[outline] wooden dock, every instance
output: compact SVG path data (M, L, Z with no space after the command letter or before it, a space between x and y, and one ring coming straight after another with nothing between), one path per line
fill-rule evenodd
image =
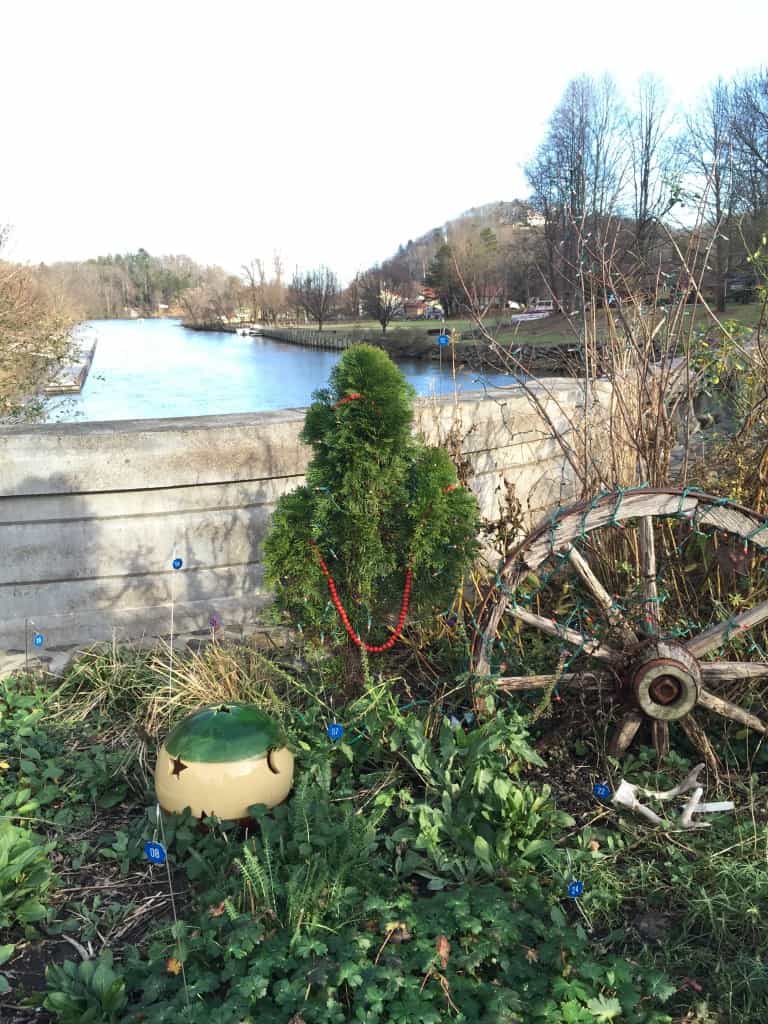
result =
M89 373L96 347L96 341L86 350L81 350L78 361L60 370L56 377L43 388L44 394L49 396L67 394L75 394L80 393Z

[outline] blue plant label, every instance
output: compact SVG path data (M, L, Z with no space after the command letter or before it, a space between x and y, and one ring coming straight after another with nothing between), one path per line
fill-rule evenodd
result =
M177 557L173 559L172 564L173 569L178 570L182 568L183 564L183 560Z
M450 339L448 335L443 333L439 335L438 340L438 344L441 346L445 346L449 344Z
M570 882L567 888L567 893L570 898L575 899L579 898L584 893L584 882L575 880Z
M35 647L42 647L44 643L44 638L43 634L39 633L35 633L33 639L33 643Z
M166 860L166 851L162 844L153 841L145 843L144 850L146 856L150 863L160 865L164 864Z
M330 739L335 742L341 739L344 733L344 727L338 723L333 723L327 726L327 734Z
M611 790L609 786L603 783L598 783L593 786L593 794L598 798L605 801L611 797Z

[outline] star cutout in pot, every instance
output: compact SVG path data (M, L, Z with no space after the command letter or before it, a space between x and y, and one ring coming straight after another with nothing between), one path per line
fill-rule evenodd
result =
M178 777L188 766L182 762L180 758L177 757L172 760L171 765L171 774Z

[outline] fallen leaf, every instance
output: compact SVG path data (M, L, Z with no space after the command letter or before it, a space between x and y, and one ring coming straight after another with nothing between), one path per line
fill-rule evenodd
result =
M695 979L687 978L684 978L680 987L680 991L688 987L700 995L703 991L703 987Z
M7 761L0 761L0 771L4 771L9 769L10 765Z
M437 937L436 944L437 953L441 960L441 964L443 971L447 968L451 947L449 942L446 936L441 934Z
M593 852L600 850L600 845L599 841L592 839L588 845L588 849Z
M216 918L222 916L225 912L225 901L221 901L221 903L215 906L209 908L209 916Z
M174 957L169 957L166 961L166 972L173 975L179 975L182 970L182 962Z

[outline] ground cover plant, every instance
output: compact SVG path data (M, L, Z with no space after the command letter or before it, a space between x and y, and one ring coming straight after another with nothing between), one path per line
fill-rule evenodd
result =
M37 904L26 917L18 901L2 931L5 1015L15 1021L355 1021L756 1021L768 1005L764 928L766 827L762 752L737 733L727 735L728 762L720 786L736 797L740 813L699 834L644 832L596 800L590 789L600 779L615 785L619 772L659 785L679 778L691 759L672 754L664 775L654 769L651 752L642 748L621 768L604 755L604 722L575 700L558 710L570 727L553 733L551 712L526 723L523 702L503 703L487 722L467 724L463 685L455 682L462 655L457 639L436 643L433 663L444 682L407 668L410 654L397 659L407 674L367 676L363 693L340 713L333 706L340 661L326 649L303 646L301 674L289 665L295 653L269 659L250 648L213 645L176 665L173 704L147 709L149 690L168 692L164 651L144 656L145 691L117 708L110 700L104 662L137 665L133 651L94 652L74 667L61 686L16 676L2 683L3 814L31 849L47 852L19 874ZM297 785L289 801L269 813L256 808L251 829L209 820L203 828L187 816L161 817L169 869L149 866L142 846L158 834L157 811L135 747L126 759L125 730L141 728L151 746L199 695L200 683L215 677L242 680L246 696L279 717L297 753ZM84 680L103 697L82 717ZM334 744L324 730L336 716L346 724L343 738ZM585 884L581 898L567 896L574 879Z
M33 914L19 913L3 931L9 947L7 1006L18 1008L31 998L57 1020L302 1020L523 1020L610 1020L664 1021L662 973L622 963L609 950L592 948L579 914L567 896L568 864L558 846L573 822L555 807L547 790L518 780L529 764L541 765L519 716L511 711L466 734L430 703L401 710L389 679L369 679L364 694L345 711L346 737L335 745L326 736L333 664L317 666L312 697L277 666L282 683L261 701L274 712L278 701L299 758L297 785L291 800L268 814L257 809L251 832L210 821L202 831L188 816L163 819L170 871L148 867L142 846L157 830L156 809L141 782L138 762L100 744L99 737L113 735L115 713L90 712L83 723L77 701L88 659L58 691L18 676L3 683L4 801L15 794L8 821L34 845L48 845L53 863L43 880L32 868L25 877L39 897Z

